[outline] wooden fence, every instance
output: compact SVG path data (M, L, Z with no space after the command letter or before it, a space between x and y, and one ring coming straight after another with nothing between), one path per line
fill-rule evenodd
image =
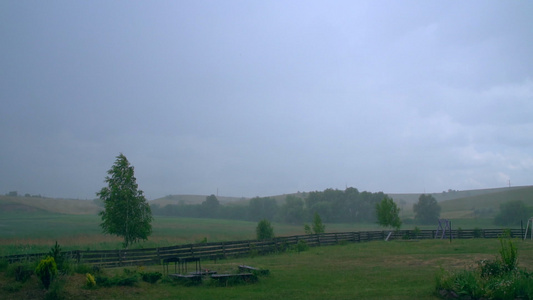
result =
M294 247L303 241L310 247L333 245L341 243L353 243L389 239L387 240L402 239L438 239L442 238L449 239L449 230L443 238L442 233L434 230L401 230L397 231L376 231L358 232L326 233L315 235L301 235L285 237L279 237L269 240L250 240L223 242L190 244L164 247L140 249L104 250L94 250L88 251L78 250L61 252L65 257L75 262L106 267L161 264L164 259L179 257L180 258L200 258L204 260L214 260L223 258L243 256L254 254L263 254L286 250ZM496 238L506 233L515 238L522 238L524 233L521 229L478 229L468 230L458 229L451 231L452 239ZM5 256L2 258L11 263L19 261L41 259L47 253L29 254Z

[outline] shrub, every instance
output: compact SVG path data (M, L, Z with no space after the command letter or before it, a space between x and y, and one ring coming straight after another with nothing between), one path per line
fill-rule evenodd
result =
M92 272L96 273L95 270L95 268L87 264L77 264L74 269L74 272L78 274L86 274Z
M474 238L481 238L483 236L483 232L481 228L475 227L477 228L474 228L473 234Z
M49 289L46 293L44 299L47 300L60 300L65 299L67 298L65 294L65 281L63 280L55 280L51 285Z
M436 279L437 290L442 297L451 296L456 298L475 299L533 299L533 274L517 269L517 249L509 238L500 238L500 242L499 257L493 260L488 260L480 261L477 268L472 270L465 270L454 273L441 270Z
M254 257L258 256L259 254L259 250L258 252L256 245L254 244L252 244L250 245L249 256L253 258Z
M304 224L304 230L305 234L309 235L313 233L311 228L308 224Z
M155 283L160 279L162 278L162 273L158 272L148 272L144 273L141 273L141 277L143 281L150 283Z
M297 244L295 245L294 246L294 250L299 253L300 252L306 251L310 248L305 240L299 240Z
M413 232L415 239L418 239L419 235L420 237L421 232L420 228L416 226L415 227L413 231Z
M272 239L274 237L274 233L273 228L271 224L267 219L262 219L258 224L256 228L256 231L257 239L260 240Z
M56 241L54 246L52 247L48 253L48 256L54 258L58 271L60 271L65 274L65 269L69 269L64 267L70 267L65 265L65 259L60 247L57 241Z
M20 291L22 289L23 285L21 282L8 282L4 284L2 288L4 291L12 293Z
M285 238L281 238L279 243L276 243L276 250L281 253L287 251L289 249L289 245L286 239Z
M517 267L518 262L517 249L512 242L511 239L508 239L500 238L500 244L501 246L499 251L502 264L504 270L508 272L511 271L515 270Z
M28 279L34 274L35 265L33 263L27 262L19 262L12 264L8 265L6 269L6 273L9 277L13 277L16 281L24 283Z
M317 212L316 213L315 211L312 225L312 229L315 234L320 234L325 232L325 226L322 222L321 218Z
M9 264L7 260L5 259L0 259L0 271L2 271L6 270Z
M139 280L139 274L134 271L128 269L124 269L124 275L115 275L114 277L110 278L106 276L102 275L98 275L95 277L96 285L106 287L117 286L134 286Z
M478 266L480 273L481 277L487 279L496 276L500 276L503 272L501 265L501 263L497 260L483 260L479 262L478 261Z
M461 296L468 296L472 297L476 299L480 298L483 294L483 290L482 286L478 280L479 278L476 273L470 271L464 270L457 273L454 279L453 288L456 293Z
M58 273L57 266L53 257L48 256L44 259L40 261L40 262L35 270L35 273L39 278L43 284L46 290L47 289L48 289L52 281L57 274Z
M89 273L86 273L86 285L88 288L92 288L96 286L96 282L94 276Z

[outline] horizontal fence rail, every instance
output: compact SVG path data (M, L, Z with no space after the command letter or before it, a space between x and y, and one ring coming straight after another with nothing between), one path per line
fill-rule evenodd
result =
M212 260L256 254L263 254L286 250L303 242L310 247L333 245L344 243L354 243L380 240L419 239L450 239L450 230L443 235L442 231L432 230L399 230L397 231L376 231L329 233L279 237L268 240L249 240L190 244L165 247L139 249L103 250L94 250L86 251L82 250L66 251L62 252L63 257L77 263L81 263L105 267L113 267L137 265L147 265L160 264L167 260L174 258L184 259L189 258L198 258L206 260ZM525 235L522 229L475 229L471 230L457 229L451 231L451 239L496 238L506 234L514 238L521 238ZM48 253L38 253L36 254L27 254L4 256L3 259L11 263L30 260L37 260L45 257Z

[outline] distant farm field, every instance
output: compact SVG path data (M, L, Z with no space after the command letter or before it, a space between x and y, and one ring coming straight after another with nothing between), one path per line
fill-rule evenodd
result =
M0 256L7 255L46 252L57 240L64 250L73 250L120 249L122 241L119 237L102 234L99 225L101 221L99 215L71 215L42 212L34 212L30 213L0 213ZM244 221L211 219L181 218L155 216L153 223L153 233L148 240L132 247L158 247L200 242L206 240L210 242L255 239L256 235L255 230L257 223ZM275 234L279 236L299 235L304 233L303 226L297 226L278 223L273 223ZM326 224L328 232L356 231L371 227L378 228L373 224L365 226L350 224Z
M121 249L123 240L115 236L101 234L101 229L99 225L101 221L99 215L74 215L51 213L44 211L26 213L0 213L0 256L17 254L38 253L47 252L56 241L62 246L63 250L98 250ZM213 242L255 239L257 222L232 220L187 218L155 216L153 223L153 233L148 240L135 244L133 248L153 248L206 241ZM326 224L326 232L347 232L377 230L386 230L376 224ZM454 229L461 228L465 229L482 228L500 228L493 225L491 219L475 218L453 220L452 225ZM303 226L290 225L281 223L273 223L274 231L276 236L288 236L304 234ZM421 229L436 229L436 225L423 226L417 225ZM416 225L404 225L401 229L414 229Z

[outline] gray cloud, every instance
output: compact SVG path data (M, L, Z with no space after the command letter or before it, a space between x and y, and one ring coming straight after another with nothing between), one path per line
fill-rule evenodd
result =
M370 191L413 192L496 187L509 184L526 185L532 184L533 115L533 25L530 16L533 6L526 2L472 1L467 3L374 1L265 3L259 2L160 2L155 4L95 1L89 3L77 2L28 3L4 0L0 5L0 94L3 108L0 112L0 192L12 191L61 197L92 198L103 185L104 176L121 151L135 167L138 183L150 199L170 194L211 194L219 190L221 195L250 197L351 186Z

